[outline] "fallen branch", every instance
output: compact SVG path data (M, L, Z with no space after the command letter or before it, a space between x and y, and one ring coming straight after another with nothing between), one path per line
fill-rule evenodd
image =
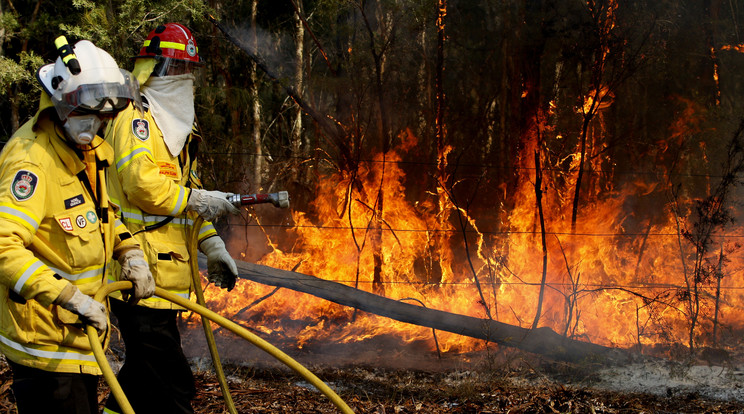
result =
M435 329L484 340L505 346L512 347L567 362L598 362L609 364L628 362L631 355L628 351L570 339L560 335L549 328L543 327L534 330L507 324L493 320L476 318L423 307L386 298L342 284L299 273L236 260L240 278L267 285L286 288L316 296L332 302L403 322ZM206 269L206 258L199 253L199 266Z

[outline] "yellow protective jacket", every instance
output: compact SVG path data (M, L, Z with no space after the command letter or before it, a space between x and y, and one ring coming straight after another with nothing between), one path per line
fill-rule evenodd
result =
M81 159L83 152L78 153L65 143L63 132L48 116L49 98L43 95L39 110L33 119L23 125L6 144L0 153L0 350L10 360L23 365L55 372L101 374L78 316L52 303L70 282L91 297L105 282L106 266L122 251L138 245L115 215L115 206L109 206L105 188L105 167L113 161L113 150L97 136L93 142L98 186L91 186ZM108 333L100 339L107 346Z
M184 212L192 188L201 188L201 183L196 173L196 147L201 139L195 126L178 157L173 157L166 146L163 136L146 106L144 114L131 105L119 113L107 132L107 140L114 148L115 163L109 170L109 193L113 202L121 207L122 221L142 247L157 286L179 296L188 299L192 288L190 257L197 254L188 248L194 222L197 216L194 212ZM161 309L181 309L181 307L154 295L153 297L138 301L138 305ZM217 234L212 223L204 221L199 230L198 242ZM118 280L118 268L115 264L109 272L109 280ZM120 293L116 292L111 296L120 298Z

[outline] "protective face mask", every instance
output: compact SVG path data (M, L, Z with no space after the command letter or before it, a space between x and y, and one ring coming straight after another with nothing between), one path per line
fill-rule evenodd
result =
M97 115L90 114L86 115L74 116L69 116L63 126L67 134L68 138L77 144L82 145L90 144L102 124L102 120Z

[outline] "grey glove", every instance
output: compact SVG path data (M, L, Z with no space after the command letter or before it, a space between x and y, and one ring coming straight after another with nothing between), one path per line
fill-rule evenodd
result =
M130 304L136 304L140 299L147 298L153 295L155 291L155 283L148 264L145 259L142 251L138 248L134 248L124 252L119 256L118 261L121 266L121 271L120 280L125 280L133 282L133 289L123 292L125 300ZM128 301L126 296L129 296Z
M239 209L226 199L235 194L216 191L208 191L201 189L192 189L186 207L186 211L194 211L201 216L204 220L211 221L223 216L228 213L239 214Z
M84 294L76 287L70 284L63 289L59 296L55 299L53 303L60 306L65 309L78 315L84 323L92 326L101 334L106 331L108 324L107 312L105 306L91 297Z
M204 240L200 244L200 249L207 257L208 280L217 286L230 291L235 285L238 272L236 264L225 248L224 242L217 235Z

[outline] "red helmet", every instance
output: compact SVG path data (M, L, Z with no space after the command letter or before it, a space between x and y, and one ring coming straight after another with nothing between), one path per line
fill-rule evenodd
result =
M150 57L170 62L179 61L183 63L199 65L203 64L199 57L196 41L189 29L178 23L169 23L157 27L149 34L136 58L145 58Z

